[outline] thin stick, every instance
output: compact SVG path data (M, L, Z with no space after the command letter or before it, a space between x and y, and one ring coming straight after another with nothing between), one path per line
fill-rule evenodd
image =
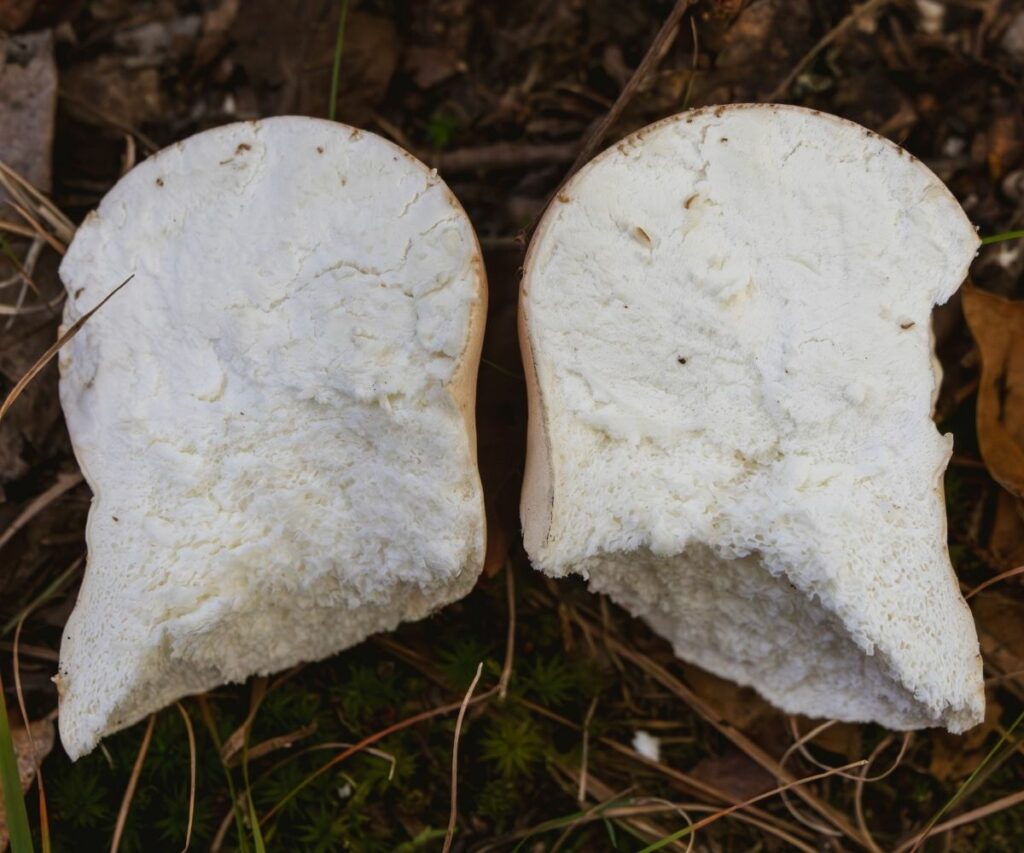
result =
M160 146L148 136L112 115L98 108L88 100L76 97L63 87L58 87L58 94L60 98L86 111L120 131L133 135L143 146L149 154L158 151Z
M794 780L789 773L778 766L778 762L737 728L723 721L705 701L664 668L649 658L635 652L611 636L605 636L605 642L617 654L648 672L653 678L681 698L702 717L758 764L778 778L788 781ZM817 812L827 818L850 838L861 844L860 833L847 818L803 787L796 787L796 793Z
M987 588L997 583L1017 575L1024 574L1024 565L1022 565L991 578L970 590L965 596L965 600L969 600L977 594Z
M67 247L42 226L24 207L13 202L7 202L30 224L37 234L49 244L58 254L62 255L66 253ZM38 294L39 290L38 287L33 283L33 288Z
M67 342L71 340L91 317L135 277L133 273L109 293L94 307L81 317L51 345L20 380L14 386L0 407L0 422L7 413L13 404L28 385Z
M648 799L645 804L615 805L613 801L573 815L567 818L549 820L532 828L517 831L502 837L501 841L529 838L535 834L560 828L572 822L583 824L599 820L647 814L656 814L671 811L677 812L681 809L712 812L707 817L645 848L641 853L659 849L679 840L684 837L721 819L749 809L752 804L769 798L783 791L832 776L839 772L867 765L866 760L860 760L829 771L793 780L785 785L763 793L723 809L717 809L704 803L666 803L660 800L653 803Z
M598 742L631 759L660 772L688 791L713 798L729 806L740 802L739 798L717 788L713 785L690 776L672 767L644 756L627 746L607 737L599 737ZM522 697L515 697L518 703L535 712L562 725L580 731L581 725ZM805 838L814 837L803 827L789 824L767 812L751 808L750 812L765 822L773 823L788 832L792 832Z
M864 839L872 853L883 853L875 841L868 827L863 805L863 791L865 778L875 760L893 742L893 735L888 735L877 745L868 758L868 763L863 769L861 778L855 783L854 802L854 810L857 824L864 836ZM904 750L910 739L905 737L903 746ZM894 763L893 771L897 763Z
M141 772L150 744L157 716L153 714L149 718L148 724L143 737L119 811L111 844L111 853L117 853L123 834L127 818Z
M640 63L609 110L582 146L574 162L563 180L562 185L585 164L589 161L603 141L609 129L618 119L647 77L657 66L675 39L681 19L694 0L677 0L672 10L666 18Z
M84 481L80 473L76 472L73 474L64 473L58 475L56 482L42 493L32 500L0 535L0 549L10 542L18 532L51 503Z
M795 740L783 753L778 762L779 774L785 773L784 769L791 755L795 752L799 751L803 752L804 745L835 724L837 720L829 720L814 728L809 732L801 736L797 730L794 718L790 717L791 724ZM803 814L792 802L784 790L780 796L786 808L794 818L819 834L836 837L842 835L839 831ZM855 779L857 777L840 774L847 778ZM776 781L784 781L777 774Z
M0 220L0 231L14 234L18 236L33 238L38 236L34 229L6 220Z
M194 822L197 780L197 755L195 735L192 723L189 714L180 701L175 703L182 717L186 730L189 744L190 756L190 788L188 822L185 842L182 853L186 853L190 846Z
M26 195L37 202L37 213L48 222L58 235L62 242L66 244L70 241L75 231L75 226L53 203L50 199L16 171L0 160L0 186L4 187L10 196L25 200Z
M601 737L599 742L627 757L658 771L689 791L711 797L726 805L734 805L741 801L738 797L723 791L710 784L690 776L670 766L646 757L627 746L605 737ZM770 813L752 807L749 812L768 824L774 824L778 830L808 838L814 837L804 827L790 824Z
M83 554L76 558L71 565L45 587L35 598L10 620L0 628L0 636L5 636L17 623L20 619L25 618L48 600L61 591L68 582L80 568L85 561L86 556ZM21 650L37 657L44 656L44 659L58 659L57 653L49 649L25 645L22 645ZM5 644L0 643L0 648Z
M329 769L391 734L403 730L423 721L459 710L462 706L461 702L437 707L406 718L362 739L351 747L328 761L307 777L260 818L259 823L262 825L266 823L302 790ZM469 705L485 701L496 693L495 687L470 700Z
M701 829L714 822L752 804L810 782L829 777L853 768L866 766L867 761L863 759L819 774L794 780L773 790L746 800L742 803L731 806L707 817L690 826L671 835L645 848L639 853L650 853Z
M799 61L787 76L765 99L769 102L775 101L786 95L792 84L821 51L841 36L859 19L866 14L877 11L892 0L868 0L860 6L854 9L816 43Z
M990 762L1002 746L1024 719L1024 712L1021 712L992 748L975 768L954 794L932 818L910 847L911 853L919 849L920 845L930 836L940 818L948 811L962 800L979 774Z
M4 255L16 270L16 274L15 278L20 278L42 299L42 294L38 286L33 279L31 273L21 261L8 242L1 234L0 237L0 249ZM20 208L9 202L14 207L20 212Z
M587 789L587 779L589 744L589 733L590 725L598 703L598 696L595 695L589 707L584 719L582 733L582 751L579 787L577 799L580 804L584 803L586 799Z
M498 695L503 702L506 698L514 664L516 621L514 574L512 561L510 559L506 564L506 584L508 615L508 622L505 660L498 684Z
M461 731L466 711L475 689L482 674L482 662L480 662L475 675L463 700L457 717L454 734L451 781L451 803L449 820L442 853L449 853L455 829L457 817L458 760L458 748Z
M928 831L927 837L932 837L989 816L1003 810L1024 802L1024 790L1005 796L985 805L972 810L935 826ZM896 849L896 853L902 853L923 841L925 836L923 834L907 842Z
M59 656L58 652L48 648L21 643L18 650L19 654L23 654L37 659L55 663L59 661ZM13 653L14 647L14 643L7 641L0 641L0 650L8 651Z
M873 783L883 780L893 773L899 766L913 736L913 732L904 732L902 745L892 765L885 771L875 776L866 776L867 768L859 774L842 774L844 778L860 783ZM819 769L828 770L833 768L815 758L806 747L806 743L810 740L809 736L800 738L799 750L806 760ZM790 725L795 737L800 737L795 718L790 716ZM818 727L815 732L820 733L824 727ZM838 720L831 720L828 725L835 724ZM874 759L869 757L868 761L870 766ZM887 740L893 740L890 736ZM876 748L875 752L881 752Z

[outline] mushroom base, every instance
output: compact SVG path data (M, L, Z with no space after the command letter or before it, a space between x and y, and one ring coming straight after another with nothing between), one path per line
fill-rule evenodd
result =
M804 595L781 572L773 572L758 552L729 560L705 545L692 545L679 555L661 556L644 549L630 553L607 554L585 560L577 567L594 591L607 594L673 644L674 652L681 658L755 690L782 710L850 722L877 721L891 729L905 730L944 725L957 732L975 724L975 708L931 708L901 684L878 649L860 648L836 616L815 596Z

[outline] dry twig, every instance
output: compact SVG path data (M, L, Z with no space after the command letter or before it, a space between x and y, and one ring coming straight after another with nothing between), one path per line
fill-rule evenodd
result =
M773 102L785 96L797 78L823 49L838 39L852 26L860 19L866 15L875 13L892 0L866 0L868 1L855 8L817 42L797 63L786 77L765 99L769 102Z
M157 715L151 714L140 746L118 814L111 844L111 853L117 853L123 834L127 818L134 795L151 741Z
M451 780L451 801L449 821L443 847L443 853L449 853L456 825L457 815L458 765L458 749L460 736L466 710L482 674L482 661L478 666L474 677L461 704L455 726L453 745Z

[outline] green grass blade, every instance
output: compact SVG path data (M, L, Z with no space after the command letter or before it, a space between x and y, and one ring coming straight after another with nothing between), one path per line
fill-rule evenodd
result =
M257 813L250 793L247 791L249 814L255 848L257 853L266 853L266 850L259 822L259 818Z
M692 833L692 826L688 826L659 840L642 849L639 853L651 853L685 837Z
M348 0L341 0L339 18L333 62L328 111L328 118L333 121L336 114L336 104L339 86L340 68L344 42L344 35L347 18L348 6Z
M512 852L518 853L526 844L529 840L540 834L569 826L582 818L600 814L607 810L630 802L629 798L620 798L602 803L590 808L577 811L570 814L543 822L532 829L529 834L522 838Z
M1010 240L1024 238L1024 230L1015 230L983 237L981 240L982 245L986 245Z
M933 827L937 824L941 817L957 804L969 790L973 782L982 770L986 767L1024 719L1024 712L1021 712L1006 731L1002 735L995 745L971 773L954 794L945 804L942 808L938 810L925 827L920 836L920 840L914 846L913 850L918 849Z
M201 714L206 725L217 752L227 782L236 829L240 853L249 853L248 837L245 831L243 816L238 804L238 796L231 771L221 758L222 750L222 742L217 730L215 721L209 707L208 701L205 696L201 696L197 698Z
M256 853L266 853L265 843L262 834L259 817L256 811L251 791L251 787L248 769L248 732L243 742L242 770L245 789L245 795L247 803L251 830Z
M26 807L22 790L6 707L3 697L3 683L0 677L0 793L2 793L7 827L10 837L11 853L32 853L33 845Z
M5 636L11 632L22 618L26 618L40 606L64 588L81 568L82 560L76 560L63 572L46 586L44 590L32 601L13 616L0 629L0 636Z

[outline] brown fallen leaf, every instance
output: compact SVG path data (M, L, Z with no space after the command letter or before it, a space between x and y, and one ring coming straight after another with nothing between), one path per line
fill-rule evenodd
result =
M466 70L466 64L452 48L445 46L428 46L412 45L405 53L403 67L412 77L417 87L424 90L431 88Z
M984 757L988 749L986 742L990 733L997 729L1003 708L995 701L989 700L986 705L985 722L962 735L954 735L942 730L932 732L931 743L932 748L929 769L930 774L939 781L958 780L971 773Z
M325 116L327 112L336 43L340 4L332 0L303 0L297 3L281 3L274 0L247 0L244 13L236 17L231 29L231 39L236 45L231 54L257 88L261 111L267 114L294 113L304 115ZM347 13L339 78L337 119L358 126L364 126L371 120L373 111L384 98L398 62L398 35L392 19L352 9Z
M37 0L0 0L0 30L7 32L15 32L25 25L31 17Z
M1024 632L1020 629L1024 618L1024 605L1010 597L995 591L986 591L973 598L970 602L977 626L981 651L986 666L987 674L994 674L1000 678L999 683L1019 697L1024 698Z
M1005 570L1024 564L1024 501L1004 491L999 491L992 528L988 542L988 549L993 559L999 567Z
M209 7L203 12L201 34L196 47L194 62L196 67L202 67L209 63L222 51L229 41L229 31L237 16L240 6L240 0L220 0L211 7Z
M0 160L40 190L49 191L51 179L51 160L57 96L57 75L51 31L18 35L0 43ZM2 291L3 314L0 321L0 393L13 386L55 337L60 311L44 303L52 303L63 290L56 276L56 261L40 240L34 242L9 235L0 260L0 280L15 282ZM56 390L57 369L54 365L35 387L27 389L22 407L0 425L0 485L21 477L48 452L53 429L60 416ZM0 188L0 217L26 224L8 203L7 190ZM31 283L14 277L20 270L31 279ZM13 316L6 312L16 310L24 312ZM18 258L15 266L7 252Z
M771 774L738 749L729 747L724 754L705 758L698 762L688 773L693 777L710 784L731 795L738 801L747 800L772 789L778 784Z
M18 36L0 42L0 159L38 188L45 192L49 190L51 177L51 152L54 132L57 88L57 72L53 51L53 37L50 30ZM5 196L0 191L0 201Z
M167 108L161 83L160 71L156 68L129 68L122 56L104 54L62 70L61 88L70 115L86 124L121 134L126 130L137 132L142 125L159 119L165 115Z
M696 693L715 710L719 720L730 724L737 729L748 732L754 724L767 716L773 716L778 713L751 688L738 686L732 682L720 678L694 665L682 664L686 680Z
M1022 149L1021 136L1021 120L1015 109L1005 102L997 101L992 104L997 113L990 125L986 137L987 147L986 158L991 178L996 182L1005 174L1008 169L1019 163Z
M862 742L863 728L860 724L837 722L818 734L806 747L815 755L819 750L823 750L840 755L850 761L858 760L865 757ZM798 730L802 736L821 724L821 720L813 719L797 715Z
M22 791L27 792L35 779L37 762L41 763L52 750L55 739L54 723L46 718L31 722L31 739L25 726L12 722L19 717L15 713L12 718L11 734L17 762ZM0 853L6 850L9 841L3 800L0 798ZM36 756L33 758L33 741Z
M696 80L695 103L705 103L731 91L738 97L748 97L769 92L782 80L814 42L815 15L809 0L755 0L733 19L723 37L723 44L716 58L714 71L703 76L707 81Z
M982 366L977 405L977 430L982 457L993 478L1016 496L1024 498L1024 302L1008 300L983 291L968 283L963 287L963 308L967 322L981 355Z

